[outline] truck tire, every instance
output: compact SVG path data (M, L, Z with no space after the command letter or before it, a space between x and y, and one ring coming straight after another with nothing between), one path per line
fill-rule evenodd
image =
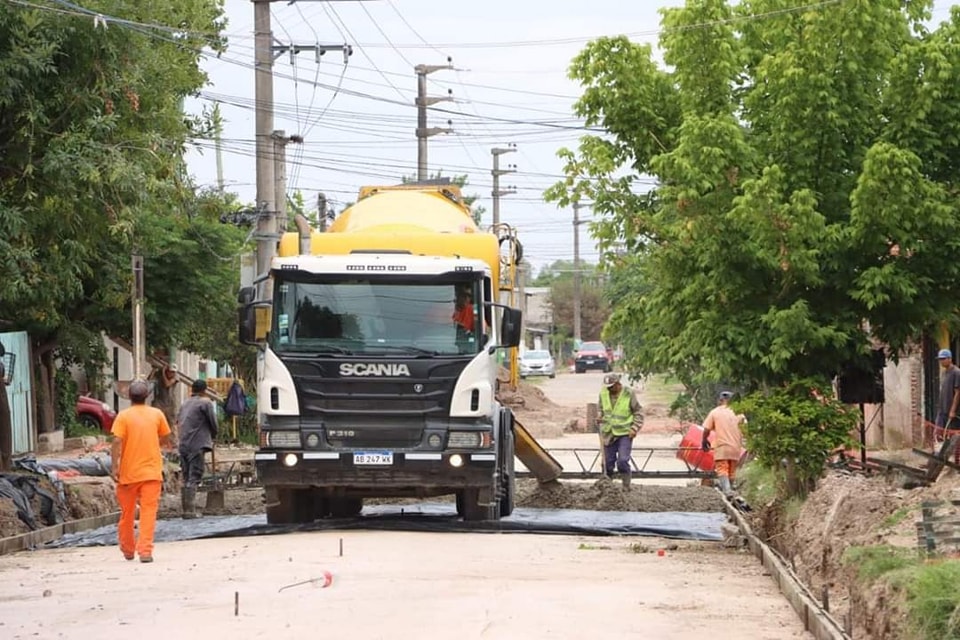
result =
M267 506L266 513L268 524L299 524L312 522L317 518L316 497L311 489L284 489L275 489L277 504Z
M362 498L339 497L329 498L329 511L331 516L335 518L340 518L355 517L361 513L363 506L363 502Z
M457 503L458 513L460 513L465 521L484 521L497 520L499 517L499 503L488 506L484 506L480 505L480 496L481 490L478 488L467 488L457 492Z

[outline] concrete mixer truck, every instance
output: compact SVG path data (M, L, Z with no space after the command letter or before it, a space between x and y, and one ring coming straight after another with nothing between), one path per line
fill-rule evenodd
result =
M521 312L500 303L501 260L503 236L480 231L455 184L363 187L357 200L322 233L301 224L298 232L283 233L269 272L271 298L257 300L254 286L240 290L240 340L258 347L258 387L259 447L255 453L256 471L265 489L267 518L270 523L308 522L325 516L344 517L360 513L364 498L455 496L458 513L466 520L490 520L509 515L513 508L515 431L512 412L497 401L498 350L516 347L521 339Z

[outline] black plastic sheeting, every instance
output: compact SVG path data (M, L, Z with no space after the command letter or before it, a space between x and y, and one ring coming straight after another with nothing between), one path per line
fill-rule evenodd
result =
M59 524L63 520L57 507L56 498L46 491L40 488L40 477L17 474L0 474L0 497L11 499L17 510L18 518L33 531L43 526ZM39 519L32 506L31 501L34 497L39 497L40 510Z
M100 453L95 455L81 458L67 459L44 458L40 462L31 456L25 456L16 460L15 465L26 470L49 475L51 471L74 471L86 476L106 476L110 475L111 457L106 453Z
M155 542L166 542L210 538L267 535L297 532L340 530L373 530L441 532L480 532L647 536L681 539L718 541L722 539L721 526L727 518L721 513L648 512L611 512L517 508L510 517L490 522L465 522L457 517L453 505L438 504L366 506L359 517L344 519L327 519L308 524L290 525L268 525L264 515L229 516L209 516L192 520L162 520L157 523ZM67 535L46 545L54 548L116 545L116 525L94 530Z

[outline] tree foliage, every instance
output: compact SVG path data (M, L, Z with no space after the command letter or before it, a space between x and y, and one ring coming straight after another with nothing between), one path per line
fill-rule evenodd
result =
M131 3L118 0L95 0L85 4L91 16L11 3L0 4L0 199L0 327L25 330L33 336L41 362L41 393L52 394L51 351L66 360L85 360L98 352L100 332L130 336L131 253L143 253L146 263L148 339L152 347L182 346L212 355L217 349L234 309L239 270L235 256L247 232L218 224L219 214L233 205L225 197L198 193L185 173L183 154L192 137L211 134L208 120L184 115L183 99L196 93L207 80L198 63L202 47L220 49L221 3L217 0L170 0L160 3ZM119 22L99 23L93 13L126 18L132 22L176 26L180 31L146 28Z
M801 379L774 388L766 392L754 392L736 404L736 410L744 412L750 419L744 427L747 448L755 455L758 462L768 468L779 469L786 464L786 473L779 476L784 482L783 492L792 495L804 494L813 487L823 472L826 461L838 447L853 446L850 435L857 425L860 417L857 411L832 398L832 390L829 381L822 379Z
M616 37L592 41L572 62L569 75L585 87L574 109L590 126L606 133L582 137L577 150L562 149L566 177L545 194L561 206L590 199L600 222L593 225L617 301L608 331L626 346L632 371L672 371L684 378L774 385L793 376L832 375L843 363L864 356L872 335L886 343L894 354L941 320L958 327L960 223L960 8L952 8L950 20L929 31L930 1L869 0L798 6L778 0L688 0L683 8L664 9L660 46L666 66L657 64L651 47Z
M548 287L550 291L548 300L552 310L556 336L572 341L574 322L574 265L572 261L558 260L541 268L529 286L536 287ZM581 287L581 335L584 340L600 340L603 336L604 328L610 316L610 305L605 293L604 286L595 265L587 263L580 263Z

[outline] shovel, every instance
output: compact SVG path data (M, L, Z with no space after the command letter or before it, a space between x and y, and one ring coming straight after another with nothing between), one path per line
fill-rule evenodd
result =
M218 472L216 460L216 446L214 442L211 452L212 483L206 494L206 499L204 511L205 515L214 515L222 512L225 506L224 492Z

